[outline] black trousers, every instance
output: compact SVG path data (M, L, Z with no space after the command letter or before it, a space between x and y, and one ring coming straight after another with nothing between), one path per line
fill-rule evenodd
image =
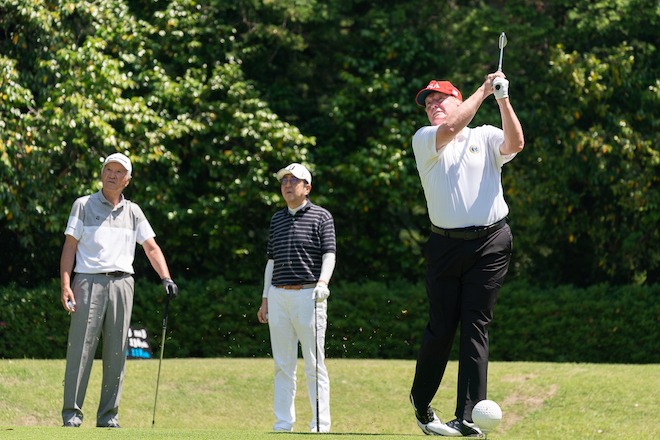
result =
M512 247L512 236L510 226L506 225L486 237L473 240L451 239L432 233L424 249L427 267L426 278L426 287L429 304L429 319L418 356L411 394L418 409L423 410L430 405L441 383L448 361L456 332L460 323L460 337L457 397L455 417L472 422L472 409L479 401L487 398L488 342L488 327L493 317L493 310L510 262Z

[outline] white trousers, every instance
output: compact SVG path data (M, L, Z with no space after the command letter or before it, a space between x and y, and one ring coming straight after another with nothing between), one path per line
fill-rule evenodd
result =
M313 297L313 289L287 290L271 286L268 295L268 319L274 363L274 413L276 421L273 430L291 431L295 422L296 371L298 355L298 343L300 345L304 361L309 398L312 410L312 419L309 426L311 431L316 432L316 415L317 361L316 356L318 350L318 399L320 432L329 432L331 424L330 409L330 389L328 373L324 362L325 356L324 348L327 323L327 301L316 303Z

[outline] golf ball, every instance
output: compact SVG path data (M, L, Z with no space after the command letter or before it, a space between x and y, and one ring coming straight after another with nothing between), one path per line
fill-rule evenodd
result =
M475 405L472 412L472 417L473 421L482 431L487 432L494 429L500 422L502 418L502 412L500 406L495 402L491 400L482 400Z

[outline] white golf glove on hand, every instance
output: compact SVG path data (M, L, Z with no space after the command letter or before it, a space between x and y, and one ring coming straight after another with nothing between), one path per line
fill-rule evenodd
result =
M330 292L327 286L325 285L317 285L314 290L313 292L315 301L318 302L322 302L328 298L330 294Z
M504 78L498 77L493 80L494 95L496 99L503 99L509 97L508 91L509 87L509 81Z

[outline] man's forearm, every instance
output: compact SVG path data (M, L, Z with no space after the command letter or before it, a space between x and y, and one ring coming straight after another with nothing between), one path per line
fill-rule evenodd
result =
M146 253L148 258L152 266L157 273L161 279L166 278L171 278L167 264L163 253L159 246L157 245L150 249Z
M485 85L482 84L477 91L459 105L446 119L438 128L436 136L436 145L439 147L446 145L466 127L472 121L483 101L489 95L484 91Z
M502 121L502 127L504 135L504 145L500 148L500 152L505 155L513 154L522 151L524 144L524 136L522 127L508 98L506 99L502 99L497 101L500 110Z
M61 256L60 261L60 268L61 288L70 287L71 276L73 269L74 265L76 248L77 242L71 241L75 239L69 239L68 236L63 247Z

